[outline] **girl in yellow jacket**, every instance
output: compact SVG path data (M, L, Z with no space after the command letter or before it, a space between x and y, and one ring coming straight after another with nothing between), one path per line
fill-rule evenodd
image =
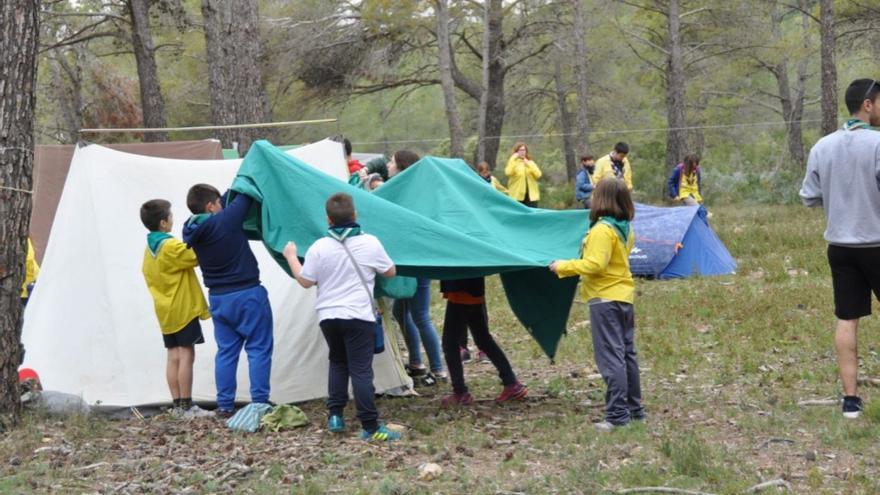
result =
M607 386L605 420L594 427L602 431L608 431L627 424L632 420L642 420L646 416L641 403L640 374L634 342L635 329L633 303L634 285L628 259L634 244L634 234L630 225L634 215L634 205L626 183L620 179L606 179L599 182L593 192L590 214L590 229L583 242L581 259L554 261L549 268L561 278L581 275L581 290L589 305L592 337L596 364Z
M508 178L508 193L510 197L529 207L536 207L540 198L540 193L537 180L542 176L542 173L529 154L528 149L525 143L517 142L513 149L513 154L508 161L505 169L505 173Z

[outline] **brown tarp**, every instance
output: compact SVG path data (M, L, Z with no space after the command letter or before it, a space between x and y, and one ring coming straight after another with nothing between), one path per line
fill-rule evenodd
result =
M33 206L30 221L30 234L38 262L42 262L43 257L56 211L75 149L75 145L36 145L35 152L33 174ZM101 146L133 154L164 158L198 160L223 159L221 143L215 140L111 144Z

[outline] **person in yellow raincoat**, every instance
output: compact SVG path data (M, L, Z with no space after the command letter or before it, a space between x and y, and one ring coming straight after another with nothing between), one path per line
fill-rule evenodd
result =
M508 195L512 198L529 207L537 207L540 196L538 181L541 177L542 173L529 154L526 143L518 142L513 149L513 154L509 159L505 168L505 173L508 178Z

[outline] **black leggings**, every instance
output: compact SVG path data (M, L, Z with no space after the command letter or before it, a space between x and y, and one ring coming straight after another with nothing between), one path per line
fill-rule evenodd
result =
M475 343L487 356L496 368L504 386L515 384L517 379L506 356L489 333L487 316L485 304L458 304L447 301L443 330L442 345L453 391L460 394L468 391L465 383L460 351L460 340L466 336L469 327Z

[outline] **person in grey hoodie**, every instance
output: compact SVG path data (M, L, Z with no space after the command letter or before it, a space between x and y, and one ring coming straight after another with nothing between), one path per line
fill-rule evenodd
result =
M844 100L851 115L841 129L822 138L812 148L809 155L806 174L799 194L804 204L811 207L823 206L827 220L824 237L828 244L827 254L832 276L836 322L835 343L840 376L844 392L843 413L846 418L857 418L863 407L857 388L858 361L857 348L857 331L860 318L871 314L871 292L880 299L880 132L873 130L871 126L880 126L880 83L874 79L858 79L849 84Z

